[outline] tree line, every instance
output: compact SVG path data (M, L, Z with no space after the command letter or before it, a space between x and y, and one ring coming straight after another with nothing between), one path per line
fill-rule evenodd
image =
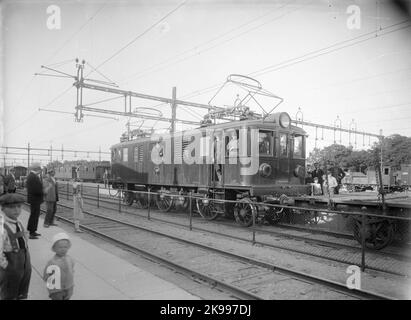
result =
M352 146L347 147L339 144L334 144L321 149L317 148L310 153L307 159L307 164L311 165L316 162L318 162L323 165L326 164L326 165L334 163L344 169L360 172L365 172L368 167L374 166L381 161L381 143L375 142L368 150L353 150ZM395 134L384 138L382 143L383 153L383 164L391 166L396 169L400 169L401 164L411 164L411 137L401 136L403 135Z

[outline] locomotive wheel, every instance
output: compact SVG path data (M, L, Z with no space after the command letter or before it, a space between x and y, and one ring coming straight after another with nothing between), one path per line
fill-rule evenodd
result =
M266 221L273 225L279 222L284 216L285 212L284 213L284 208L282 208L279 210L273 207L274 208L269 208L271 209L267 211L264 217Z
M201 199L197 198L196 201L197 210L202 217L207 220L213 220L217 218L218 216L218 210L217 210L214 202L210 199L208 199L208 204L206 204L202 201L205 199Z
M365 244L367 248L375 250L379 250L385 247L391 243L393 239L394 232L393 225L384 219L383 221L368 224L366 230L365 235L366 239L365 240ZM361 231L362 225L360 221L355 221L353 233L355 238L361 245L362 241L361 236Z
M254 204L252 204L250 199L246 198L242 198L239 202L235 204L234 211L234 215L237 223L238 223L243 226L248 227L252 225L253 223L253 215L256 219L257 210Z
M148 198L147 194L140 194L137 200L136 201L138 208L143 209L147 209L149 204L148 203Z
M182 203L176 204L176 207L179 209L177 210L186 211L189 207L189 198L186 197L183 202L184 203L180 204Z
M156 196L156 203L159 210L162 211L166 212L170 211L173 205L174 199L171 197L164 194L163 194Z
M124 192L124 202L129 206L131 206L133 203L135 199L135 197L134 193L130 192Z

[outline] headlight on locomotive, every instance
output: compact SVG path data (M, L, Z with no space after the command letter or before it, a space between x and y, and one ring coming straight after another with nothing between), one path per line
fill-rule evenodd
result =
M259 172L261 176L265 177L269 177L270 176L272 172L272 168L271 165L270 165L266 163L262 163L259 168Z
M294 170L294 176L300 178L304 178L305 176L305 171L304 167L300 166L302 165L297 165L297 166Z
M279 116L279 122L280 126L284 128L288 128L289 127L291 123L291 119L288 113L282 112L281 112Z
M277 123L283 128L289 128L291 124L291 118L288 113L284 112L278 112L280 113L276 113L268 115L265 119L265 121L267 121Z

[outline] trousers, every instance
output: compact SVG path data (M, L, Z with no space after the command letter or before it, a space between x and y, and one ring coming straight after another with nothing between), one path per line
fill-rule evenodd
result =
M57 204L58 203L54 202L47 201L46 204L47 212L44 220L44 224L47 225L54 223L54 217L56 212Z
M4 252L8 262L6 269L0 268L0 300L8 300L27 299L28 293L31 275L31 265L29 251L25 249L21 249L16 252Z
M38 226L38 222L40 214L40 207L41 203L40 202L30 203L30 216L28 222L27 229L31 234L37 231Z
M73 287L66 289L56 292L50 293L49 296L51 299L52 300L69 300L71 297L73 293Z

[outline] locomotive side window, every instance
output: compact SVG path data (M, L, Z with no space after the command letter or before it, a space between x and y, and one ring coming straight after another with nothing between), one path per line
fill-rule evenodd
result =
M273 136L271 131L264 131L260 130L259 133L259 151L260 155L273 155Z
M190 136L184 136L183 139L182 143L182 147L183 157L185 154L186 158L188 156L195 156L195 150L192 150L190 155L189 152L187 149L188 145L194 140L194 137Z
M279 138L280 156L283 157L287 157L288 155L288 143L287 134L284 133L280 133Z
M226 134L225 139L225 149L226 155L227 157L231 155L233 157L237 157L239 151L238 148L239 148L238 141L239 130L230 130L225 133Z
M303 158L303 136L299 135L296 135L294 138L293 156L295 158Z
M127 148L123 148L123 152L122 157L123 162L128 162L128 148L126 147Z

